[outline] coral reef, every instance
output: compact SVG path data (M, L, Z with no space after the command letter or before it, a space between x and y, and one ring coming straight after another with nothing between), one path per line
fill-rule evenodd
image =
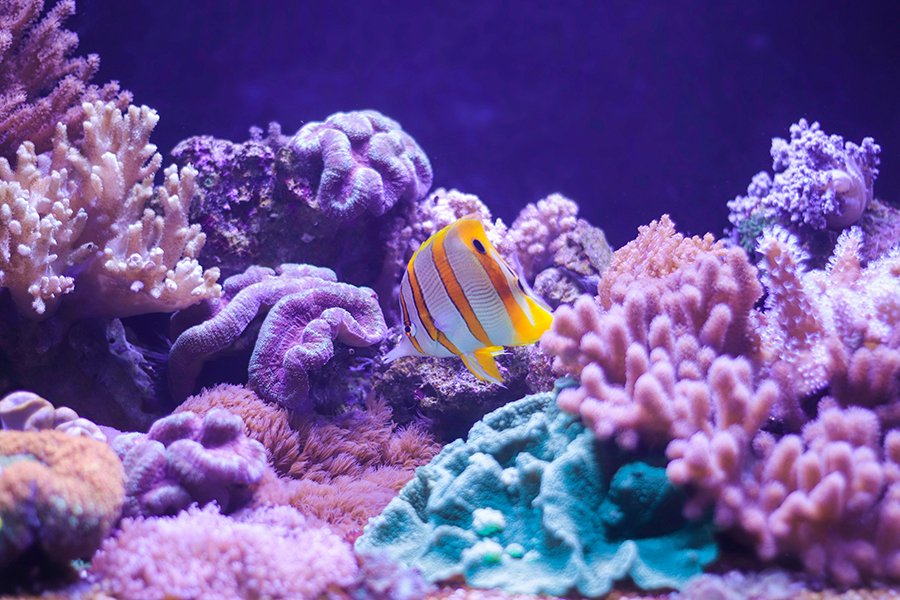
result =
M123 111L131 101L131 94L119 89L117 82L111 82L101 87L88 84L99 68L99 58L94 54L83 57L71 56L78 43L78 35L63 28L62 23L75 13L75 0L58 1L45 13L43 0L11 0L0 5L0 117L0 157L11 159L24 141L32 141L38 153L48 150L59 122L67 128L70 137L79 138L84 117L82 106L83 102L110 101Z
M129 516L148 516L176 514L193 503L204 505L213 501L225 512L232 512L249 503L267 468L266 451L262 444L245 436L241 419L223 409L212 409L203 418L187 410L155 421L148 434L128 433L117 436L112 442L113 448L122 460L126 474L126 499L122 514Z
M526 395L552 389L555 377L551 371L549 359L534 346L510 348L496 359L504 382L503 386L481 381L474 377L461 362L429 357L415 357L399 359L376 370L372 381L374 393L392 406L395 418L402 423L409 422L421 414L431 422L433 429L445 443L464 435L472 425L485 414L511 401Z
M7 395L0 400L0 429L4 430L25 431L38 431L54 429L71 435L88 437L101 442L106 442L107 438L97 425L90 420L79 417L75 411L67 407L56 408L47 400L34 393L25 391L19 391Z
M370 401L365 409L352 409L335 416L306 416L296 424L296 435L301 451L284 479L270 477L264 480L255 500L257 504L281 504L294 506L302 512L325 521L346 539L353 541L359 534L366 522L380 511L413 476L415 468L427 463L439 450L439 446L421 424L415 423L399 428L391 420L391 411L386 405L377 401Z
M790 139L773 138L771 149L773 176L764 171L754 176L745 196L739 196L729 203L732 239L750 253L754 251L758 237L765 229L774 225L782 226L799 237L804 248L816 259L827 257L838 232L859 222L873 198L873 182L877 178L880 147L868 136L859 145L845 141L841 136L824 134L818 123L801 119L790 127Z
M196 260L205 239L201 230L187 222L187 200L193 196L195 170L170 167L164 171L164 186L154 188L153 181L162 159L148 139L159 118L150 108L130 106L124 113L111 103L84 104L84 141L77 146L70 142L65 125L57 124L51 153L37 154L34 144L25 141L19 149L15 168L0 157L0 288L8 288L18 309L32 319L46 319L65 305L68 320L93 316L114 317L175 310L219 294L216 269L204 271Z
M826 269L804 271L798 240L782 231L765 232L759 246L767 301L763 307L754 306L762 291L742 249L723 251L712 245L692 260L648 277L644 265L634 262L635 275L619 282L606 277L620 277L612 268L604 274L599 301L584 297L573 308L561 307L541 345L554 356L557 369L580 375L581 387L560 393L560 406L582 416L600 438L612 437L628 448L667 445L669 479L692 490L687 514L696 516L714 504L716 524L736 538L751 543L763 560L796 556L811 575L847 585L900 576L896 532L900 525L897 495L897 406L900 365L897 331L900 265L896 251L863 267L860 232L853 227L841 235Z
M681 518L684 495L669 484L663 469L641 462L617 462L602 454L591 432L556 407L556 392L526 397L489 414L472 428L466 441L459 440L446 446L367 527L355 546L361 551L380 549L420 570L433 581L462 577L474 587L498 587L510 592L564 594L573 590L593 598L608 593L614 581L628 575L642 588L678 587L717 556L709 522L688 523Z
M266 138L260 128L251 128L249 141L238 143L206 136L191 137L179 143L171 153L177 164L184 166L191 165L198 173L198 182L190 209L191 220L200 224L208 239L199 257L204 265L219 267L225 276L241 272L253 264L274 266L288 260L288 252L296 252L296 248L285 239L266 235L270 213L277 204L275 162L276 153L287 141L278 123L271 123Z
M115 455L104 443L86 437L69 435L60 431L1 431L0 436L0 526L0 565L4 581L23 577L28 570L14 567L18 561L36 557L62 566L75 559L89 559L118 519L124 496L122 467Z
M182 330L172 346L169 359L170 384L174 398L183 399L193 391L197 377L205 361L226 351L238 341L259 314L265 314L249 363L249 384L264 400L301 411L312 409L316 404L309 373L321 370L335 355L335 342L354 348L370 346L382 340L386 332L386 326L374 292L367 288L359 288L338 281L332 270L305 265L284 264L276 271L261 267L251 267L244 273L226 279L224 297L176 318L179 328L191 321L200 322ZM349 390L340 400L345 400L355 394ZM341 366L330 365L331 370L347 366L343 360ZM352 389L352 380L346 384Z
M219 598L296 598L300 600L316 600L330 588L353 585L357 578L358 568L351 548L327 528L314 524L289 507L266 508L248 513L236 519L223 516L211 507L204 509L192 508L174 517L145 519L125 519L116 535L106 541L91 563L90 574L97 592L124 600L134 599L193 598L204 600Z

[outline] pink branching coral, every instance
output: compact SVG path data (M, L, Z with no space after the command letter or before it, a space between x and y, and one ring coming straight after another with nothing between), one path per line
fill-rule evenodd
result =
M166 598L191 598L199 600L226 598L295 598L299 600L314 600L322 597L328 589L354 584L358 567L351 548L326 527L316 525L289 507L265 508L232 518L221 515L212 506L205 509L191 508L175 517L124 520L118 534L106 541L92 562L90 574L97 591L122 600L162 600Z
M850 228L838 237L833 255L825 268L806 272L803 264L804 256L795 238L780 230L765 233L760 241L761 268L768 293L765 311L758 315L764 358L785 385L792 385L795 395L802 397L832 385L831 393L843 402L863 405L888 404L900 397L900 251L890 253L864 267L861 260L862 234L858 228Z
M26 432L2 431L0 435L0 551L0 568L8 567L25 553L36 552L52 562L62 565L74 559L88 559L104 539L119 516L124 494L122 465L111 450L102 442L57 431Z
M612 261L601 279L598 290L600 305L607 310L615 302L622 302L626 292L635 281L643 279L658 279L697 259L702 254L711 253L721 256L725 251L724 244L716 241L711 234L700 237L687 238L675 230L675 225L668 215L663 215L659 220L638 228L639 232L637 237L614 253Z
M71 144L65 126L57 125L52 153L38 154L30 141L19 147L15 168L0 157L0 287L8 288L18 309L29 318L44 319L54 314L69 293L66 315L71 318L91 316L118 317L144 313L174 311L220 293L217 269L203 270L196 259L205 239L198 226L187 223L187 203L193 194L195 171L187 167L178 172L174 166L165 170L163 187L152 186L162 159L148 139L159 118L151 108L131 106L123 113L113 103L84 104L84 141L78 146Z
M541 270L552 264L554 254L564 242L564 235L574 230L577 224L578 204L560 194L552 194L536 203L526 205L520 212L509 228L508 234L501 242L500 250L511 256L516 255L524 275L531 280Z
M72 53L78 43L78 35L61 27L63 22L75 13L75 0L60 0L45 14L43 0L11 0L0 3L0 107L0 157L11 159L22 142L31 141L39 152L48 151L58 123L62 123L72 137L79 137L84 114L82 106L83 102L111 101L122 110L131 102L131 93L120 91L116 81L100 87L87 84L99 69L99 58L95 55L72 57Z
M670 230L668 255L642 264L634 253L641 240L619 252L633 257L617 257L601 283L599 300L583 297L571 308L561 307L541 346L555 357L556 369L580 376L581 386L558 396L563 409L580 414L600 438L615 438L622 446L667 445L669 479L692 490L688 513L697 516L712 504L718 525L752 544L761 558L799 557L808 572L848 586L875 579L900 580L900 445L898 405L900 382L900 253L893 252L865 266L861 258L861 234L854 228L843 233L826 268L807 272L794 238L776 231L764 233L759 250L767 295L764 308L754 306L762 290L743 250L723 248L712 240L673 240Z
M635 447L640 435L662 435L666 441L674 435L692 433L707 417L708 410L696 404L716 356L724 354L735 356L753 349L753 337L748 320L751 308L761 292L754 270L741 249L727 251L723 258L708 254L662 278L636 280L624 294L624 302L604 311L589 297L581 297L573 307L561 306L555 314L553 327L541 340L542 349L555 356L555 369L581 376L581 387L560 392L559 403L565 410L581 414L589 426L603 439L615 435L622 446Z

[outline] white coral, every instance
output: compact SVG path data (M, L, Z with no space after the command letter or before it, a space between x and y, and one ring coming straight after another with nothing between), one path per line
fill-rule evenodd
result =
M57 311L65 294L81 297L67 303L67 316L124 316L157 311L173 311L219 293L217 269L203 270L196 259L205 239L198 226L188 225L187 211L194 189L195 170L186 167L179 173L173 166L165 171L165 185L155 189L152 181L163 160L149 139L159 117L151 108L130 106L125 114L110 103L85 104L84 140L77 147L69 141L64 125L58 124L51 152L36 155L33 144L26 142L19 149L15 168L0 157L0 287L7 287L21 312L35 319L47 318Z

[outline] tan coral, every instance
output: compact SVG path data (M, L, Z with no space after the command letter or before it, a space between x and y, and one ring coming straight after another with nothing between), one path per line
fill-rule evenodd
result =
M69 141L65 126L58 124L51 153L37 154L32 144L26 142L19 149L15 168L0 157L0 286L9 288L19 310L31 318L44 319L56 312L66 294L75 294L65 310L68 317L102 316L115 317L176 310L220 293L217 269L203 270L196 259L206 239L198 226L187 223L187 207L193 194L196 172L188 167L178 172L174 166L166 168L164 186L154 187L153 180L162 160L149 138L159 118L151 108L130 106L123 114L113 103L84 104L84 141L77 147Z
M26 432L2 431L0 437L0 517L2 521L0 541L0 567L8 566L26 552L36 551L49 561L64 564L74 559L89 559L118 519L124 496L124 475L122 465L111 449L105 444L89 438L72 436L58 431Z
M624 301L624 293L634 281L646 278L659 279L698 259L701 255L710 254L724 256L726 249L723 243L708 233L702 237L687 237L675 230L675 225L668 215L664 214L660 219L638 228L639 233L636 238L615 252L611 263L603 274L598 289L600 304L607 309L614 303Z

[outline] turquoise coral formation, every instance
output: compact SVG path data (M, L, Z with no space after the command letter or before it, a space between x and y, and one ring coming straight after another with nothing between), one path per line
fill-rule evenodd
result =
M359 551L383 550L398 560L422 570L430 580L439 581L461 577L474 587L499 587L509 592L563 594L573 591L595 598L608 592L615 581L629 575L639 586L649 589L679 587L716 557L717 551L708 521L688 522L681 517L684 495L668 482L663 469L644 462L615 461L604 455L591 432L556 407L556 392L525 397L487 415L471 429L467 440L458 440L446 446L368 526L356 545Z

